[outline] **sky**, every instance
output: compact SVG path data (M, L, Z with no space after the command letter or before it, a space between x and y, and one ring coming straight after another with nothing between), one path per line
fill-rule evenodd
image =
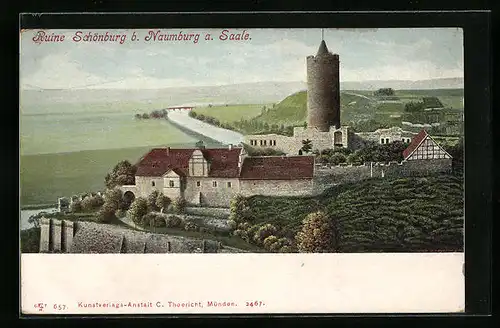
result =
M81 30L81 36L88 34L115 34L126 35L125 42L74 42L73 38L78 30L44 30L46 36L65 35L64 42L33 42L38 30L23 31L20 35L20 89L146 89L193 86L209 86L268 81L285 82L306 81L306 56L315 55L321 41L322 29L246 29L250 39L237 41L219 40L222 29L142 29L138 30ZM324 39L330 52L339 54L341 65L340 78L342 82L378 80L416 80L463 77L463 34L460 28L424 28L406 29L324 29ZM174 41L144 40L151 33L159 30L159 34L200 34L198 41ZM228 29L230 33L242 33L244 29ZM204 40L207 32L214 40ZM134 32L138 40L130 40Z

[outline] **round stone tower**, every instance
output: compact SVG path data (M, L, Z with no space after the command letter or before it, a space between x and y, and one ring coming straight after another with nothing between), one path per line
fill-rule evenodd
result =
M329 131L331 125L340 129L340 93L339 70L339 58L338 54L333 54L329 52L324 40L322 40L316 56L307 56L307 114L308 128L315 128L321 131L325 132Z

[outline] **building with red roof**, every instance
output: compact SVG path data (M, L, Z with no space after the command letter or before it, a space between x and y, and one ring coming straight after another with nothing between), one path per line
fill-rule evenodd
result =
M314 156L270 156L252 157L248 156L244 148L230 146L226 148L209 149L201 148L188 149L160 148L153 149L143 156L136 164L137 169L135 179L135 185L121 186L122 190L130 197L147 197L154 190L160 191L171 199L181 197L185 199L188 204L221 207L228 207L233 195L240 194L245 196L258 195L303 195L312 193L314 172Z
M403 155L404 161L423 160L446 159L451 160L452 156L428 134L425 130L421 130L417 135L413 137L408 147L403 151Z

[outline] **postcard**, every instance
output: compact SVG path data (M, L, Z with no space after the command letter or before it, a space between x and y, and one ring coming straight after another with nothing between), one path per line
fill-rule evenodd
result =
M384 28L372 29L304 28L210 28L152 28L148 29L29 29L20 31L20 203L21 301L22 314L178 314L235 313L435 313L464 311L464 109L463 31L459 28Z

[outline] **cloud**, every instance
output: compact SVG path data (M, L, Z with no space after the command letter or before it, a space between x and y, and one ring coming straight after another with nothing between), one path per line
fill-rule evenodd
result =
M342 81L354 81L381 80L422 80L438 78L446 78L463 77L463 69L459 68L445 68L429 61L401 61L396 64L389 64L378 67L366 68L359 69L342 67L342 62L341 65L341 71L340 73Z
M106 82L105 78L87 72L81 63L70 59L63 52L46 56L40 60L34 73L20 71L20 80L21 86L45 88L56 88L60 89L71 88L75 88L85 86L98 84Z
M275 34L260 31L261 35L255 41L244 43L218 42L199 44L133 43L115 44L74 43L33 45L27 40L21 58L21 87L37 86L43 88L78 88L82 87L97 88L162 88L174 86L195 86L270 81L306 81L306 57L315 54L320 43L310 38L316 31L301 30L284 33L279 39ZM453 39L443 36L444 42L438 42L433 34L421 35L413 31L384 33L385 29L376 32L364 33L352 32L330 36L326 41L330 51L340 54L342 81L385 80L394 79L417 80L444 77L463 77L462 46ZM65 32L69 35L75 32Z

